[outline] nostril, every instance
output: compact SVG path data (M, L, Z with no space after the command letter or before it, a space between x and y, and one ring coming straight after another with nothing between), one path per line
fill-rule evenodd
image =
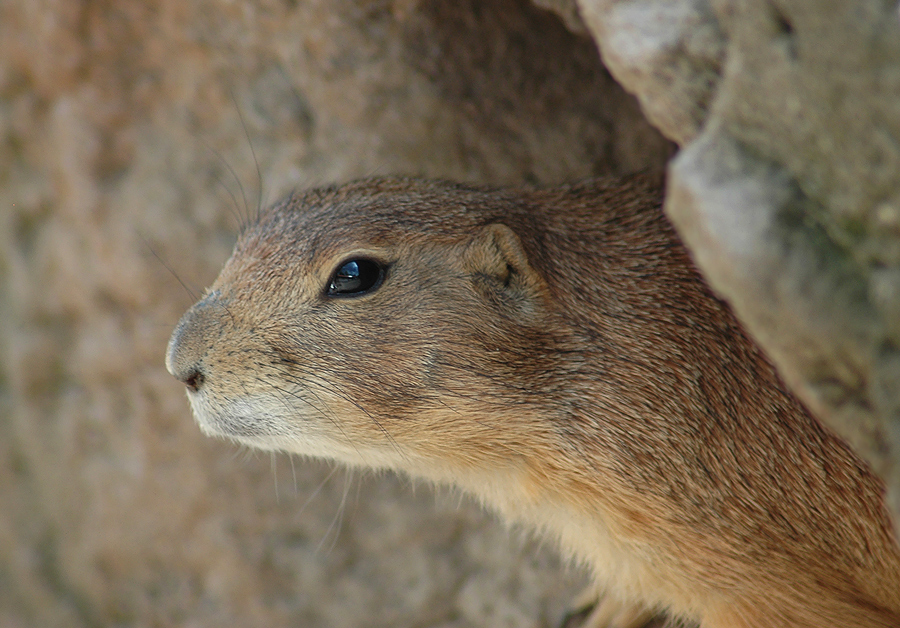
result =
M185 375L182 379L183 383L193 392L197 392L204 382L205 378L202 372L198 369L192 369L185 374Z
M166 351L165 362L168 372L187 387L190 392L195 393L201 391L205 385L209 372L204 363L204 357L212 350L217 340L222 334L222 314L227 312L214 291L190 308L182 317L171 335Z

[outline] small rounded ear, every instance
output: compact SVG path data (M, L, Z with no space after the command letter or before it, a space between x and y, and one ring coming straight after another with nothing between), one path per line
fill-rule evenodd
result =
M499 223L492 223L482 228L469 244L465 256L465 263L478 291L498 305L535 313L546 286L545 282L530 264L525 250L518 236L506 225Z

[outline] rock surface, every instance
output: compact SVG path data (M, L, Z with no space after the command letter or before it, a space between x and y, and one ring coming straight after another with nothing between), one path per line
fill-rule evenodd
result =
M171 328L228 256L241 220L293 187L382 173L408 173L491 182L552 182L663 165L671 148L644 120L637 105L605 73L593 42L566 29L561 20L526 3L509 0L240 2L124 0L93 2L11 0L0 4L0 489L0 626L352 626L531 627L555 625L583 581L547 548L512 533L469 502L395 477L352 476L322 464L244 452L202 436L191 418L182 387L165 372L162 359Z
M0 626L182 625L187 626L548 626L556 624L583 576L464 500L393 476L361 477L309 461L242 453L199 435L180 387L162 368L165 344L174 323L227 257L240 223L258 207L297 187L373 174L406 173L488 182L553 182L664 165L672 150L600 65L592 33L612 74L638 99L646 117L684 148L672 163L667 210L708 276L778 363L787 379L823 420L847 437L888 481L895 511L900 513L900 15L896 4L871 0L534 0L554 15L521 0L319 0L230 3L194 0L72 2L12 0L0 6L0 423Z
M706 119L710 103L720 76L726 41L708 2L704 0L677 0L673 1L645 0L580 0L580 14L600 46L605 64L622 84L637 96L648 119L668 137L681 145L697 134Z
M579 0L582 18L599 42L606 65L627 89L637 95L650 120L683 148L671 166L667 211L713 286L730 301L741 319L779 365L784 377L819 417L849 441L887 482L890 501L900 533L900 10L895 2L822 0L674 0Z

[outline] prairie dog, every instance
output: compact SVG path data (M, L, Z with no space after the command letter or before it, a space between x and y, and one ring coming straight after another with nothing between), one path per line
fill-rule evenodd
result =
M900 555L883 502L883 487L865 464L803 409L724 304L711 295L661 211L662 187L657 177L637 176L546 189L493 189L403 178L374 179L297 193L259 216L242 234L216 282L179 322L168 345L166 368L186 385L196 419L204 432L255 447L334 459L349 465L393 469L467 490L511 520L525 522L557 540L563 550L587 562L612 602L641 611L664 611L706 628L897 628L900 624Z

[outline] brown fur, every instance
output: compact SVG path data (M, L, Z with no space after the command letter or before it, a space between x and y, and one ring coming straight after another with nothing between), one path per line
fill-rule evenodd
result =
M620 600L652 609L665 609L709 628L831 627L900 627L900 557L884 507L882 485L861 460L817 422L787 390L768 360L746 336L726 306L711 295L660 210L661 186L653 177L634 177L551 189L493 190L406 179L381 179L295 194L246 229L216 283L182 319L170 342L166 365L189 386L194 413L204 430L254 446L338 459L348 464L397 469L468 490L509 517L540 528L594 568L598 582ZM323 290L339 263L362 254L391 264L382 287L357 299L328 299Z

